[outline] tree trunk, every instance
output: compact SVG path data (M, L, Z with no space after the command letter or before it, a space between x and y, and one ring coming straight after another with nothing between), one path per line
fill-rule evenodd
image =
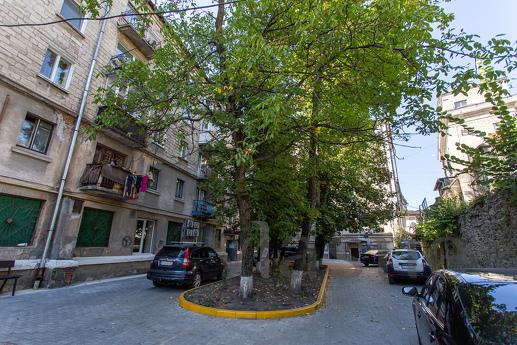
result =
M250 197L247 195L242 195L237 197L239 211L240 229L240 236L242 256L240 290L241 297L245 299L251 295L253 287L253 256L254 248L251 239L251 220Z

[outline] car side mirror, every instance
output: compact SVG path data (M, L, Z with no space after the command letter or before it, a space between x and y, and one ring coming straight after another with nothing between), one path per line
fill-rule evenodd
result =
M413 296L414 297L419 295L417 287L413 287L415 286L411 287L403 287L402 289L402 293L405 295L409 296Z

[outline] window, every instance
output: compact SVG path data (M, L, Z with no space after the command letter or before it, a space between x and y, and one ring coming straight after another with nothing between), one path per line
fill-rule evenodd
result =
M167 245L179 242L181 241L181 237L182 223L173 222L169 221L168 223L167 234L166 243Z
M183 198L184 185L184 181L180 179L177 179L176 186L176 190L175 197L178 198Z
M114 67L118 67L117 62L126 63L133 61L135 59L128 49L126 49L123 45L119 43L117 46L115 54L112 59L113 63L117 66Z
M60 13L61 16L66 19L77 18L81 19L77 19L69 20L66 22L76 29L81 32L83 31L85 22L82 18L84 17L82 13L78 4L73 0L64 0Z
M166 133L167 132L163 131L152 132L151 138L152 142L153 142L157 145L162 147L166 145L165 144L167 139Z
M137 226L133 243L133 253L148 253L152 252L153 240L153 234L155 227L155 220L137 219Z
M467 105L467 101L466 100L462 100L460 101L454 102L454 108L457 109L464 107Z
M67 89L69 85L72 67L71 63L69 62L61 56L49 49L47 49L41 69L40 74L49 80L56 85L64 89Z
M180 158L185 158L187 156L188 150L188 144L184 141L180 143L179 154Z
M126 156L119 152L102 145L97 145L93 160L93 163L100 164L109 164L121 167L125 165Z
M53 126L49 123L29 114L28 113L22 125L17 141L17 145L23 147L39 152L43 154L46 154L49 144L51 136Z
M161 172L157 169L153 167L150 167L148 176L149 178L149 183L148 188L155 190L159 189L158 188L159 172Z

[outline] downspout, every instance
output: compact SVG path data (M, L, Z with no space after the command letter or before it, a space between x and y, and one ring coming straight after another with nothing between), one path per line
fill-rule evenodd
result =
M36 280L34 284L34 288L39 288L43 279L45 270L45 265L55 229L62 201L64 189L78 136L82 120L86 106L91 83L98 56L100 51L101 42L105 31L107 20L103 19L101 22L101 27L97 39L95 48L90 65L89 71L85 85L81 101L78 115L76 121L71 141L69 146L65 164L63 168L62 175L59 186L58 193L47 235L43 253L37 268ZM103 18L109 14L110 6L106 4L106 9Z

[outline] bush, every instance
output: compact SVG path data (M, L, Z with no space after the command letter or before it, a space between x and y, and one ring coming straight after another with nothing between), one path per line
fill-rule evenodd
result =
M468 209L469 205L464 202L454 198L441 198L425 212L424 222L417 225L416 232L416 239L424 243L424 245L428 246L436 240L443 237L459 236L459 225L458 221L460 216Z

